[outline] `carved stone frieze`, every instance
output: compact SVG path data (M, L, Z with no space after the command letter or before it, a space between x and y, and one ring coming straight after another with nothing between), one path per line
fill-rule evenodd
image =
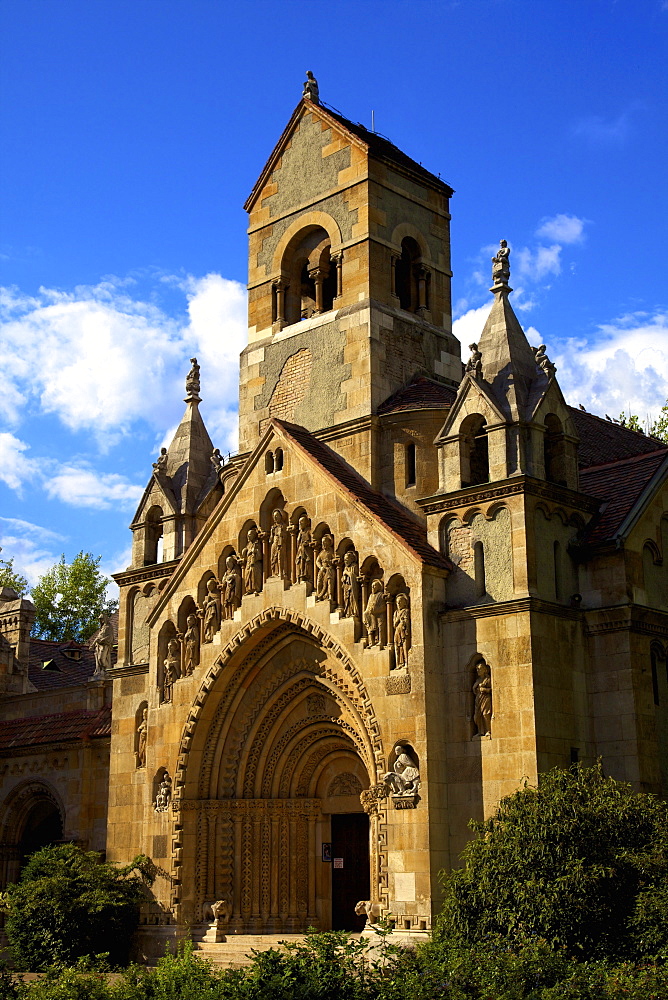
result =
M407 671L400 673L396 673L386 678L385 684L386 690L386 694L390 695L401 694L407 694L411 692L411 676Z

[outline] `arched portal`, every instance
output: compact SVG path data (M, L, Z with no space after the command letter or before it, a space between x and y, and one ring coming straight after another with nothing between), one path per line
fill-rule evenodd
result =
M8 883L16 881L24 864L31 854L43 847L62 842L64 814L62 804L53 790L44 783L37 781L24 783L15 788L6 801L0 826L0 858L2 862L0 869L0 887L4 888Z
M352 662L316 625L310 632L305 622L276 620L270 612L232 648L236 650L224 666L219 660L217 679L206 678L186 730L184 765L175 787L180 816L182 855L176 881L180 886L180 919L194 924L202 920L206 904L221 898L231 904L230 930L245 933L302 931L309 926L355 929L361 924L353 909L360 899L378 899L381 864L369 850L369 843L378 843L379 814L371 816L372 832L359 796L376 782L383 759L367 692Z

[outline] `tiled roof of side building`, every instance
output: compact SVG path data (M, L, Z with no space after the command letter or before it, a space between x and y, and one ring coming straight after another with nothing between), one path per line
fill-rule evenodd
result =
M95 672L95 657L91 646L96 633L85 643L79 643L69 640L58 642L31 637L30 642L28 672L31 683L39 690L50 690L85 683ZM118 626L118 611L109 616L117 642ZM116 658L116 648L112 652L112 665Z
M579 451L579 464L581 469L637 455L654 452L662 446L656 439L575 407L569 407L580 440Z
M0 730L0 752L17 748L56 742L65 742L107 737L111 735L111 708L107 706L98 711L79 710L74 712L8 720L3 721Z
M381 415L404 410L427 409L450 409L456 397L456 390L423 375L416 375L406 384L386 399L378 408L377 413Z
M668 459L668 447L664 447L647 454L635 455L616 461L580 470L580 491L602 500L601 510L590 523L587 529L586 540L592 543L605 541L616 536L624 521L640 498L652 479Z
M376 517L423 562L441 569L452 570L453 564L427 542L426 530L396 501L376 491L350 466L328 446L314 437L303 427L273 418L288 436L300 447L309 454L311 458L357 501Z

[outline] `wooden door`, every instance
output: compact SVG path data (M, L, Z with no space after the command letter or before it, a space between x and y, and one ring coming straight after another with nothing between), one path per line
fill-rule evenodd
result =
M332 840L332 929L360 931L365 927L366 915L358 916L354 913L357 901L370 899L369 830L369 820L365 813L359 814L333 814L331 818Z

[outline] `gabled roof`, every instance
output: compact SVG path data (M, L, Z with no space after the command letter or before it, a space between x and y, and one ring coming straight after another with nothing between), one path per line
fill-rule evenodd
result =
M95 669L95 658L92 648L96 632L85 644L69 640L58 642L31 637L29 649L28 674L30 682L39 690L52 690L86 683L93 676ZM117 642L118 626L118 610L109 617ZM117 656L115 647L112 653L112 666Z
M580 441L579 454L579 466L585 468L611 462L636 455L652 453L664 446L656 439L575 407L568 407L574 420Z
M297 106L277 143L269 157L263 170L255 184L244 205L244 209L249 212L284 150L300 119L306 111L318 114L323 121L327 122L366 150L370 156L379 161L387 163L393 167L440 191L448 197L454 193L451 187L406 154L385 137L369 131L359 123L354 123L337 112L320 104L316 105L307 99L302 99Z
M363 478L336 453L323 442L316 439L303 427L274 418L272 422L279 426L287 438L310 456L324 472L346 491L353 501L360 504L376 518L422 562L440 569L449 570L453 569L453 564L427 542L426 529L398 502L373 489Z
M668 473L668 446L650 453L634 455L620 460L580 470L580 491L603 501L599 512L587 526L586 541L596 543L616 538L625 522L657 474L665 466L664 472Z
M416 374L409 382L390 396L379 406L377 412L379 416L400 411L422 409L450 409L456 397L456 390L424 375Z
M99 711L78 710L73 712L8 720L4 720L0 729L0 751L49 743L75 741L106 737L111 736L111 706L106 706Z

